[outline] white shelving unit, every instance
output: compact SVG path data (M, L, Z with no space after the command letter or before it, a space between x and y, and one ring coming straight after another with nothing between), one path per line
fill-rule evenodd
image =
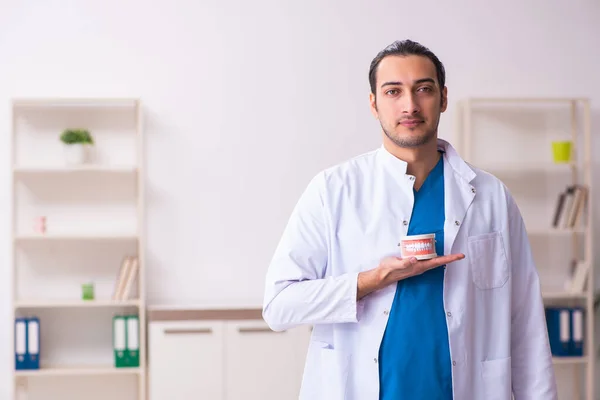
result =
M17 370L13 359L14 398L33 400L52 398L68 400L87 398L105 398L146 400L146 376L145 223L143 114L140 99L69 99L14 99L11 105L12 117L12 238L13 314L14 318L32 316L40 318L40 370ZM125 314L139 316L139 367L114 368L112 316ZM86 164L72 165L65 162L60 134L67 128L87 128L94 139L92 159ZM113 293L124 256L137 256L139 268L132 295L124 300L113 300ZM94 300L82 300L82 284L94 283ZM37 217L46 217L46 232L40 232L33 228ZM14 350L14 331L10 338Z
M457 125L458 145L462 156L469 162L501 179L515 197L526 223L541 281L544 301L547 305L576 306L585 308L584 357L554 357L560 389L565 382L571 385L572 393L566 394L564 398L594 400L596 360L594 304L597 294L594 284L593 219L591 206L593 199L591 151L590 100L581 98L468 98L458 103ZM551 227L559 193L569 184L582 184L589 188L584 220L572 229L558 229ZM570 280L570 259L580 260L589 264L586 286L582 292L570 292L564 284ZM553 162L551 142L555 140L570 140L573 144L573 157L571 162L559 164Z

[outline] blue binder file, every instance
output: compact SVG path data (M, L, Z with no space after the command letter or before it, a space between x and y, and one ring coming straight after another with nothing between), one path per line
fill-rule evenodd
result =
M27 369L27 364L28 360L27 355L27 320L24 318L16 318L15 321L14 339L15 355L15 370L22 370Z
M584 342L583 338L584 326L584 312L582 308L575 308L571 310L571 328L572 336L571 334L570 352L571 356L583 356L583 352Z
M546 308L546 317L549 339L552 355L558 357L570 356L571 350L571 313L569 309L565 308Z
M28 326L27 327L27 356L28 360L27 367L29 369L40 369L40 323L38 317L35 317L27 319Z

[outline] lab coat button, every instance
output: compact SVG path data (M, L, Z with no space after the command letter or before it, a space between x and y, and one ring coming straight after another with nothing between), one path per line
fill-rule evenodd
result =
M387 311L386 309L384 312L384 315L388 315L389 313L388 309Z
M476 192L475 188L471 188L472 193L476 193Z
M457 226L461 225L460 224L460 223L457 219L455 222L456 227Z
M415 178L414 176L410 176L409 178L412 182L413 180L414 182Z
M448 311L447 314L448 317L452 317L452 313Z
M456 361L453 361L452 364L454 366L456 366Z
M403 223L403 225L406 225L404 226L408 225L408 221L404 220Z
M374 362L377 363L378 359L377 361L377 358L374 358Z

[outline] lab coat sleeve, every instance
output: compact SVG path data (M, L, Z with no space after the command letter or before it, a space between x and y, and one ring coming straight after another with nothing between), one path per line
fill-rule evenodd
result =
M511 254L512 282L512 316L511 339L512 383L515 400L557 400L557 391L555 375L549 343L545 314L538 274L534 262L527 234L522 216L513 198L508 195L509 218L508 225Z
M358 322L362 306L362 301L357 301L357 287L358 271L335 276L328 275L329 252L328 225L325 209L325 179L322 173L313 178L301 196L294 208L278 244L267 271L263 308L263 317L272 330L281 331L305 324L346 323Z

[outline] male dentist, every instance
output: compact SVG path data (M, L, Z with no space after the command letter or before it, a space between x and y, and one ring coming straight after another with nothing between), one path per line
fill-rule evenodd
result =
M311 180L295 207L267 271L263 315L270 328L279 331L305 324L315 325L308 349L300 400L510 400L513 393L515 400L557 400L557 391L538 276L520 211L508 190L497 178L464 162L449 143L438 138L438 121L448 105L444 66L430 50L416 42L408 40L393 43L376 56L369 71L371 111L382 127L383 146L320 172ZM429 260L401 259L398 244L402 236L435 233L437 257Z

